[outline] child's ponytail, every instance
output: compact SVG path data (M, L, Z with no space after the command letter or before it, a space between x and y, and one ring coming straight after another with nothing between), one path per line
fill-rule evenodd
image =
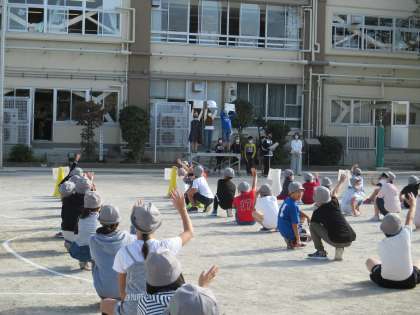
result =
M142 234L142 238L144 243L143 244L142 248L142 252L144 260L147 258L149 252L149 248L147 242L150 238L149 234Z

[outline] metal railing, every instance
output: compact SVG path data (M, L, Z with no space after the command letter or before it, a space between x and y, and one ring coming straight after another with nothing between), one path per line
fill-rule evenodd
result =
M237 47L264 48L292 50L298 50L302 49L302 40L298 38L261 37L257 36L233 35L212 34L206 33L193 33L185 32L163 31L151 31L151 41L154 42L181 43L194 44L212 46Z
M346 149L346 154L348 154L350 150L358 150L362 149L369 150L376 150L376 127L369 125L363 126L365 125L347 125L346 128L346 139L345 143Z

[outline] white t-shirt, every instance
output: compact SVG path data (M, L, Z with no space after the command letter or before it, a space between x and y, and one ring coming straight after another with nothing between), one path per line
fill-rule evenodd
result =
M381 274L384 279L395 281L403 281L410 277L413 272L413 266L411 252L411 226L405 226L400 233L392 237L387 237L379 243L379 253L381 261Z
M176 182L176 186L177 190L179 190L183 195L187 190L188 186L184 181L184 177L178 176L177 175Z
M99 220L98 222L99 213L97 212L93 212L87 217L83 219L79 219L78 226L78 233L75 237L74 241L80 246L84 246L89 245L89 240L91 236L96 234L96 231L99 226Z
M265 228L269 229L273 229L277 228L277 224L279 208L276 197L272 196L266 196L257 199L255 207L256 210L262 212L264 216L263 225Z
M161 248L169 250L173 255L177 255L182 247L182 241L180 237L175 237L170 239L162 240L158 240L152 239L147 241L149 248L149 252L155 252ZM113 268L116 272L121 273L126 273L128 269L134 262L128 254L124 247L117 252L114 261ZM131 254L133 255L137 262L145 261L142 253L142 249L144 242L141 240L137 240L132 243L126 246Z
M401 211L401 204L399 198L399 193L398 189L392 184L390 183L387 183L383 184L378 194L378 197L384 199L384 206L386 210L392 213L400 213Z
M351 215L352 213L352 199L355 198L357 203L359 203L364 200L364 192L355 190L353 187L349 187L343 195L340 204L341 210L344 214Z
M214 198L214 196L209 186L205 177L202 176L193 180L192 188L197 189L198 192L205 197L212 199Z

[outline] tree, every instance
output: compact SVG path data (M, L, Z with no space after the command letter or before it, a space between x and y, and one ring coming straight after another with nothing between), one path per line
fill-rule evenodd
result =
M94 140L95 134L95 129L99 127L103 124L103 118L104 110L101 104L97 104L92 101L87 102L82 102L78 104L75 108L73 116L77 122L77 125L83 126L81 134L81 148L84 156L87 161L95 161L97 157L96 151L97 145L96 141Z
M242 139L242 134L244 129L245 129L254 121L253 110L253 106L250 102L238 98L233 102L235 105L236 113L232 121L232 123L233 127L237 129L240 136Z
M136 162L140 161L143 155L145 145L148 140L149 126L149 116L147 112L143 109L136 106L127 106L120 111L119 121L122 134L122 138L128 143L128 147L129 151L127 155L128 160Z

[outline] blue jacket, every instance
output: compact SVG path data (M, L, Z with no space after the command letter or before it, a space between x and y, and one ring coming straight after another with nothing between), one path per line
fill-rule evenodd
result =
M228 131L232 130L232 128L231 117L223 111L222 111L220 116L221 118L222 130Z
M118 279L118 274L112 269L116 253L117 253L120 248L129 244L136 239L135 235L131 235L127 232L119 231L114 232L106 235L97 233L90 238L89 247L90 245L91 256L94 263L92 270L93 281L95 289L100 297L105 298L110 298L119 299L120 297Z

